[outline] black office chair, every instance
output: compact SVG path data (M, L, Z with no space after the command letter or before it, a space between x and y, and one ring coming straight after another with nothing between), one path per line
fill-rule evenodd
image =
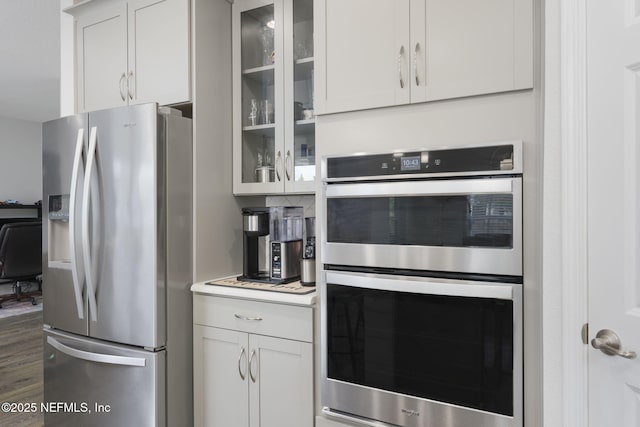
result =
M30 296L33 305L37 304L35 297L36 292L30 292L23 294L22 287L32 283L38 283L38 293L41 293L42 253L42 222L17 222L4 224L0 230L0 281L13 283L14 294L8 298L0 298L0 309L4 301L15 299L19 301L24 294Z

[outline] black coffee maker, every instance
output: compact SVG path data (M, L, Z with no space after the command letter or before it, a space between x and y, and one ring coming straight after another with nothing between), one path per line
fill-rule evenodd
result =
M238 277L238 280L259 281L268 281L270 277L270 247L269 243L270 223L270 209L267 207L242 208L243 224L243 275Z

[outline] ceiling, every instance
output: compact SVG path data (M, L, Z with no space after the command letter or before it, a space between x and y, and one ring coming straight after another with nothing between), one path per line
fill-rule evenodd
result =
M60 47L60 0L2 0L0 18L0 116L40 122L59 117Z

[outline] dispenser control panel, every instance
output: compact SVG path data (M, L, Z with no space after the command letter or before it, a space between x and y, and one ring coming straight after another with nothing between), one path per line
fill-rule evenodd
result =
M48 214L48 218L51 220L56 220L69 221L69 201L70 197L67 193L66 195L49 195Z

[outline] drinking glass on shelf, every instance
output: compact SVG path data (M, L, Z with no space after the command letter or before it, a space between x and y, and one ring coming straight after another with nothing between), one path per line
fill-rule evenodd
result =
M250 102L249 106L248 123L249 126L256 126L258 123L258 100L256 99L251 99Z
M266 99L261 101L260 106L260 110L261 124L270 124L274 123L274 110L272 101Z
M275 63L274 38L274 30L265 24L261 29L260 38L261 36L262 52L262 65L268 65Z
M300 39L296 39L294 43L294 59L296 60L303 59L309 57L309 50L307 45L306 40Z

